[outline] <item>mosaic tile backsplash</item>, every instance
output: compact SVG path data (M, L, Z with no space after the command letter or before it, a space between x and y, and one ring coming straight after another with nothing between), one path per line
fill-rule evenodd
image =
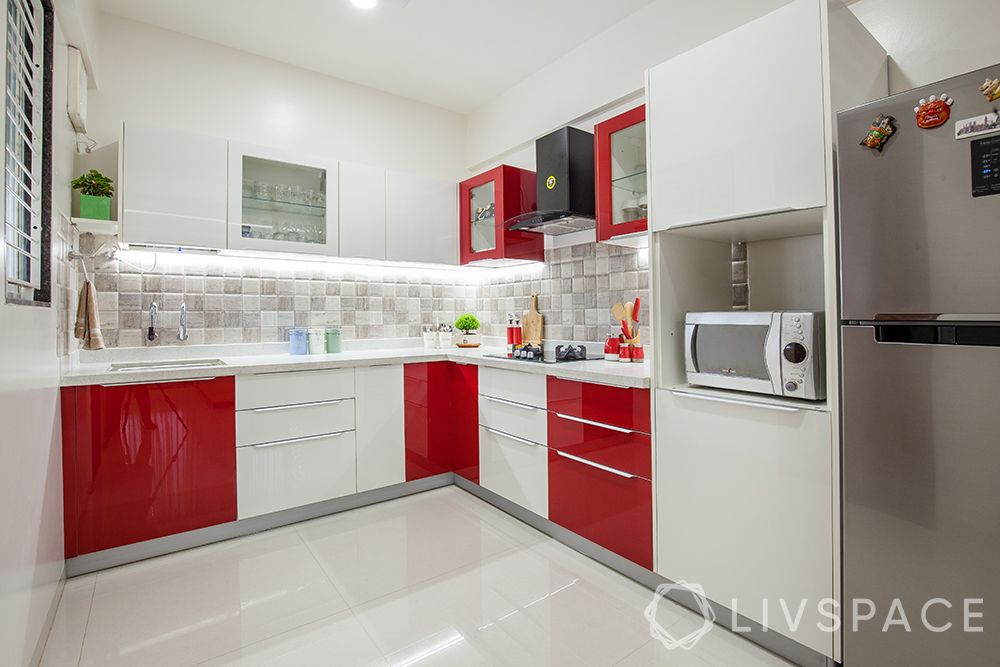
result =
M326 263L191 255L183 257L124 252L119 258L92 266L104 339L108 347L286 341L290 327L327 325L341 327L345 339L416 337L425 325L452 323L461 313L472 312L482 321L481 334L504 337L507 313L527 310L530 293L539 293L539 309L545 317L546 340L602 341L613 326L609 309L613 302L638 296L648 303L647 252L593 243L546 251L545 266L477 271L432 270L420 271ZM149 305L157 302L157 340L146 341ZM188 338L184 343L177 340L181 304L186 303ZM92 252L101 239L81 236L81 251Z

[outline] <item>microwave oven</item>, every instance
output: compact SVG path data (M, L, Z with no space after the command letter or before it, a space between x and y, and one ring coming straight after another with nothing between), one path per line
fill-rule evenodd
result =
M688 313L685 319L685 359L688 384L814 400L825 399L825 369L823 313L808 311L782 311L764 312L731 311Z

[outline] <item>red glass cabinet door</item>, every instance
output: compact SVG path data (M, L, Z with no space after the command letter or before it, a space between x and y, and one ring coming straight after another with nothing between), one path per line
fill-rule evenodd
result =
M651 433L650 404L650 393L648 389L616 387L598 384L561 379L549 376L547 380L547 407L551 411L644 433Z
M71 498L65 506L76 513L65 520L75 526L75 540L66 541L67 557L84 554L236 520L235 392L232 376L214 379L161 383L77 387L74 392L75 414L71 458L64 460L64 489Z
M505 230L504 221L516 215L536 209L535 172L502 165L460 183L459 187L460 207L460 260L463 265L474 261L494 259L519 259L540 261L544 260L544 240L541 235L529 232Z
M597 231L597 241L606 241L617 236L647 231L646 198L647 182L646 178L645 105L635 108L595 126L595 179Z
M456 472L478 484L479 473L478 440L478 368L473 365L463 365L445 361L404 364L404 401L406 482L448 472Z
M648 569L652 569L653 548L652 543L652 483L640 477L625 477L577 460L560 455L559 451L550 447L548 475L549 489L549 519L566 528Z

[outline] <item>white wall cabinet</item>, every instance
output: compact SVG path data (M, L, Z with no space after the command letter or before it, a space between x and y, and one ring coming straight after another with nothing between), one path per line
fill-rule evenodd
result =
M826 621L817 611L818 602L834 595L834 477L830 412L779 405L744 404L714 395L683 394L660 388L656 392L657 572L670 579L701 583L709 598L732 609L735 599L738 612L830 657L833 653L834 634L819 630L817 623ZM779 604L784 598L794 619L802 600L808 601L797 632L788 625Z
M480 472L480 485L513 502L543 517L548 517L548 449L543 445L480 425L479 442Z
M386 182L387 198L386 260L449 264L459 265L458 222L458 199L456 183L440 179L389 170Z
M359 492L405 482L404 395L403 367L400 363L386 366L359 367L355 369L357 434L357 488Z
M124 124L121 154L120 201L121 240L126 243L195 247L226 249L227 181L227 140L220 138L200 135L134 122Z
M340 162L339 228L340 232L340 256L354 258L386 259L386 169L349 162Z
M825 0L798 0L650 69L647 77L651 226L654 231L701 223L820 208L827 204L827 172L832 169L832 113L836 110L886 95L887 83L885 52L850 13L831 8L828 15Z
M305 156L273 148L230 142L228 164L228 249L337 255L339 250L338 161Z

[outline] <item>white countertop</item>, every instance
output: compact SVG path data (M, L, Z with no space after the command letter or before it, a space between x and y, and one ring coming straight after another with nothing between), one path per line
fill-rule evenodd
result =
M292 355L286 352L272 352L274 346L219 346L193 346L182 348L137 348L85 354L82 360L64 366L61 385L66 386L152 382L197 378L230 376L268 372L341 368L393 363L448 361L548 375L568 379L623 387L646 388L650 386L650 363L619 363L600 359L552 364L486 357L487 354L504 354L503 348L449 349L424 349L416 346L358 349L319 355ZM109 371L111 361L142 361L192 359L221 359L226 365L212 367Z

